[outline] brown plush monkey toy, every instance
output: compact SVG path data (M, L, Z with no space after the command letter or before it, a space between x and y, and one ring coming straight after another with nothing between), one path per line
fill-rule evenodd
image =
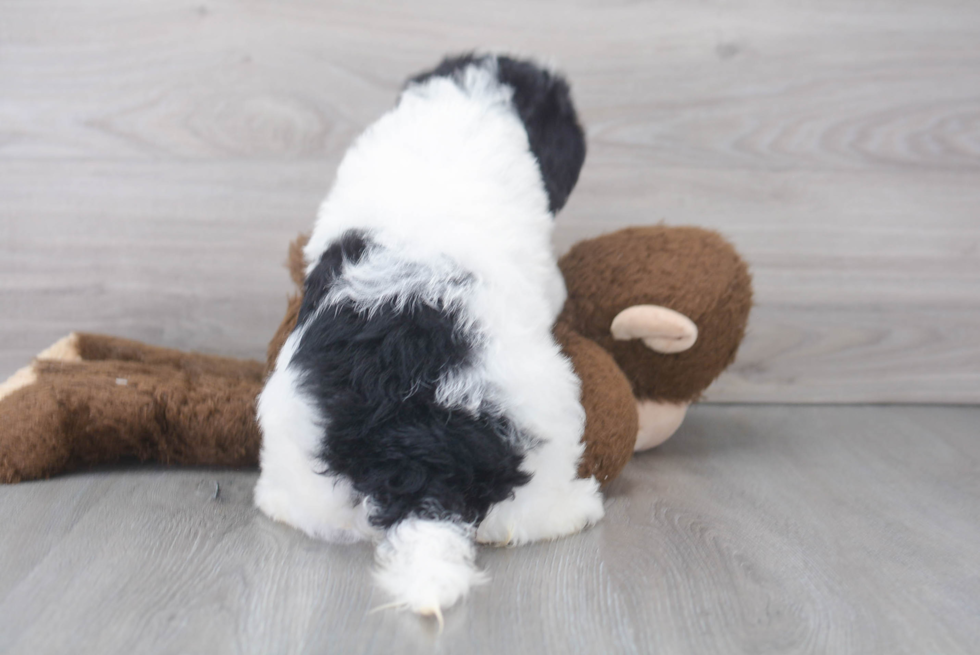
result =
M569 295L553 330L582 382L582 403L586 410L585 453L578 472L581 477L592 475L603 485L615 478L635 451L650 449L666 441L680 425L688 408L734 359L744 334L753 299L749 269L732 246L716 232L693 227L658 226L629 228L578 243L559 260Z
M746 267L733 248L716 233L696 228L655 226L625 230L578 243L559 262L568 290L568 299L553 331L582 381L582 401L586 411L585 452L578 475L595 476L603 485L617 476L635 451L653 447L668 438L679 425L689 404L731 363L743 335L751 303L751 282ZM255 399L282 344L295 325L303 296L302 238L290 245L290 273L300 292L290 298L287 315L269 346L268 364L178 351L108 336L73 333L46 350L0 386L0 482L7 483L45 478L77 469L128 460L153 461L169 464L241 467L257 465L260 437L255 417Z

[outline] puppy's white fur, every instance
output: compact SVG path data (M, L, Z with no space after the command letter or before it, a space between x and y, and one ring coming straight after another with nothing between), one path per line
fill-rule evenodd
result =
M542 179L522 124L509 103L511 88L499 84L489 66L471 66L460 85L442 77L407 87L395 108L366 130L346 154L304 253L310 271L327 247L349 229L366 230L380 247L344 270L342 283L325 298L320 311L343 298L370 309L391 298L443 298L448 289L466 289L450 301L462 308L465 321L479 331L479 349L472 367L443 379L436 398L444 406L471 412L488 400L498 406L521 431L536 440L521 467L534 477L510 499L494 506L477 531L480 541L518 543L570 534L603 517L603 506L596 481L576 478L585 414L579 401L579 382L550 333L566 293L551 247L552 220ZM289 337L259 402L258 415L262 430L261 473L254 498L264 513L316 537L341 541L380 536L369 524L370 502L356 499L347 480L330 475L316 455L328 417L318 416L313 401L304 397L295 369L288 366L299 341L298 331ZM473 563L472 527L415 518L391 528L378 551L377 581L401 605L423 613L453 604L482 578ZM446 283L461 268L472 276L472 285Z
M452 521L425 520L410 518L389 529L387 537L378 547L376 554L378 566L375 576L378 585L395 599L395 605L422 614L439 616L442 607L450 607L466 595L472 586L485 583L489 578L474 566L475 552L471 528Z

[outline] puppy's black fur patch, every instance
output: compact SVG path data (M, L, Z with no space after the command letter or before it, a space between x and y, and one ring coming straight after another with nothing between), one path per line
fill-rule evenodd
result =
M457 81L464 70L471 65L477 65L485 62L488 57L487 55L477 55L473 52L454 56L447 56L433 69L419 73L409 79L406 84L421 83L425 82L434 77L450 77Z
M579 124L566 79L543 69L531 62L504 56L496 56L498 81L514 88L512 103L526 130L531 150L538 162L549 200L549 209L553 215L564 206L577 181L585 159L586 149L584 134ZM432 70L412 77L408 83L421 83L433 77L450 77L458 81L461 74L468 66L482 63L493 56L478 56L473 53L446 58Z
M548 72L529 62L498 56L498 78L515 89L513 102L527 132L531 149L538 161L549 197L549 209L554 215L564 206L578 179L586 154L584 134L578 122L567 82L560 76Z
M355 265L360 259L368 245L366 233L360 230L349 230L323 252L317 265L306 278L304 286L304 295L297 321L297 325L302 325L316 309L329 291L337 277L341 274L345 261Z
M315 314L316 300L308 310L304 299L305 316L311 317L296 350L290 364L302 370L301 385L325 419L320 455L330 474L346 475L357 493L371 498L375 506L371 521L384 529L412 515L430 518L458 517L469 524L481 521L491 506L511 496L514 489L531 478L519 468L524 458L516 444L519 437L515 425L490 406L474 414L440 407L434 395L442 377L471 363L474 353L474 335L463 330L458 308L441 304L434 307L413 299L400 306L393 299L368 312L345 299ZM322 296L343 276L343 260L353 261L375 246L362 234L347 234L326 251L308 278L307 287ZM458 284L468 284L472 281L461 274Z

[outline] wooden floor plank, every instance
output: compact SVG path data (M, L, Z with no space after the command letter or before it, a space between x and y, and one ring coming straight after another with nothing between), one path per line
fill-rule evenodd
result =
M0 653L153 653L488 652L749 653L972 653L980 639L980 438L980 407L817 407L701 405L695 408L677 436L660 449L636 457L606 494L607 516L598 526L576 537L513 549L480 549L479 562L493 579L447 615L445 633L412 615L367 612L386 601L370 582L371 550L367 545L337 546L317 542L259 515L252 505L253 472L138 469L104 471L0 488Z

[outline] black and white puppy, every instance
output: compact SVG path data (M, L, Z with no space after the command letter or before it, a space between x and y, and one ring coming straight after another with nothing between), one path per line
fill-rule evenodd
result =
M468 56L449 59L409 81L394 108L367 129L345 155L304 253L308 264L302 312L259 399L258 415L264 439L255 500L260 510L313 536L334 541L378 539L376 580L401 607L437 616L485 578L474 566L475 542L520 543L572 534L604 516L597 482L576 477L584 424L577 377L552 337L551 328L566 295L551 247L552 220L577 182L586 147L564 79L531 63L502 56Z

